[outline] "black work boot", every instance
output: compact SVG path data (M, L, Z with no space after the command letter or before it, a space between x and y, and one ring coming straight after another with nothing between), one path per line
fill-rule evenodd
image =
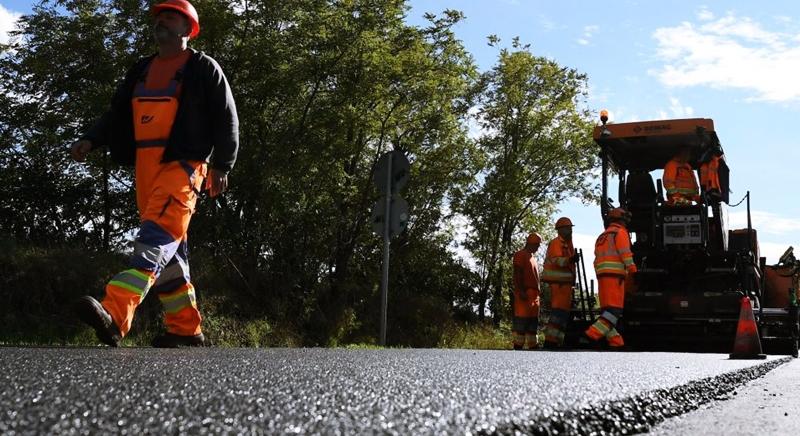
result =
M156 348L167 348L190 347L201 347L206 345L204 334L201 333L197 335L189 336L183 336L170 333L165 333L165 334L155 337L152 342L152 346Z
M74 308L76 313L80 320L94 329L97 337L101 342L112 347L117 347L122 338L121 333L110 315L97 300L89 296L82 296L75 304Z

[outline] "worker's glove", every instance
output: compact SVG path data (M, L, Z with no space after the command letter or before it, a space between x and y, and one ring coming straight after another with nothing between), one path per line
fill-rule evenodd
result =
M580 255L581 254L577 253L570 257L570 261L573 263L578 263L580 259Z

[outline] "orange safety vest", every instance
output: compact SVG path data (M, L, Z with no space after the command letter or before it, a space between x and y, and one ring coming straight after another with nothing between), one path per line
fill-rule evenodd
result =
M618 223L612 223L598 238L595 245L595 256L594 265L597 276L605 275L626 276L628 272L636 272L636 267L630 245L630 237L628 232L625 227Z
M721 190L718 171L721 158L721 156L713 156L710 161L702 164L700 168L700 182L706 191L717 190Z
M571 262L571 258L575 253L572 241L567 241L558 236L549 243L542 271L541 280L548 283L575 283L575 265Z
M689 198L699 195L699 189L696 178L691 166L687 163L680 162L676 159L671 159L664 168L663 181L668 197L679 196Z

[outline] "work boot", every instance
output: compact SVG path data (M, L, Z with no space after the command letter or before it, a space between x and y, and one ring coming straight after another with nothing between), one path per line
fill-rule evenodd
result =
M202 333L191 336L185 336L169 333L164 333L166 334L155 337L152 342L152 346L156 348L167 348L190 347L201 347L206 345L205 337Z
M82 296L75 304L74 308L76 313L80 320L94 329L97 337L103 343L112 347L118 347L122 337L121 333L110 315L97 300L89 296Z

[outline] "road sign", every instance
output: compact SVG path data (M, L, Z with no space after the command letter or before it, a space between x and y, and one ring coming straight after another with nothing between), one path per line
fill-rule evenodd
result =
M378 188L381 193L387 193L387 172L391 170L391 193L396 193L407 184L410 172L410 164L407 158L403 152L398 150L394 150L386 153L380 158L376 166L373 179Z
M390 237L398 236L407 227L409 216L409 207L407 201L398 195L394 195L390 202L390 209L389 213L390 219L389 225ZM384 233L384 221L386 216L385 205L385 200L382 198L373 205L371 220L372 231L380 236Z
M372 230L383 236L383 257L381 279L381 302L380 345L385 347L386 341L388 301L388 285L390 246L391 238L399 234L406 228L408 220L408 203L396 193L408 182L410 165L404 153L396 150L383 155L376 166L373 178L382 196L373 207L371 218Z

